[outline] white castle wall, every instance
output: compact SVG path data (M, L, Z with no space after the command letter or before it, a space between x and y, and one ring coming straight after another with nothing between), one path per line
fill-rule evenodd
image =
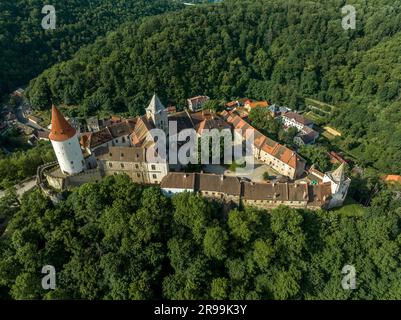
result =
M78 135L74 135L73 137L65 141L51 141L54 150L61 170L65 173L70 175L78 173L83 171L85 163L84 160L77 136Z

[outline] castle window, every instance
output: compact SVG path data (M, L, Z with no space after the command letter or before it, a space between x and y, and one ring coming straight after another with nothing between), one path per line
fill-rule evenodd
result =
M140 178L140 174L138 173L137 172L137 177Z
M73 161L70 161L72 165L73 165Z
M109 165L110 169L112 167L112 163L110 161Z
M123 167L124 169L124 164L123 163L120 164L122 169Z
M135 164L135 168L138 169L139 169L139 165L137 164Z
M158 177L156 176L158 175L154 174L152 175L153 179L156 179Z
M122 137L122 143L125 143L126 142L125 137Z
M124 157L124 153L121 153L121 157Z
M154 170L156 170L156 166L155 165L151 165L151 169Z

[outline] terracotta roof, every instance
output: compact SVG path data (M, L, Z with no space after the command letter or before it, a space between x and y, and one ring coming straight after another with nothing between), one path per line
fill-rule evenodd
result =
M54 105L53 104L52 109L51 131L49 135L49 139L55 141L65 141L71 138L76 134L76 130L70 125L64 117Z
M388 175L384 177L384 180L387 182L394 182L401 183L401 176L399 175Z
M147 139L150 130L154 128L155 128L153 122L148 120L146 116L142 116L137 118L136 124L131 136L131 141L134 146L144 146L144 144Z
M257 130L250 125L244 120L236 114L230 114L227 118L227 122L231 123L235 129L239 129L243 130L242 133L247 139L250 133L250 132L246 130L253 130L254 136L254 146L270 154L284 163L295 169L298 161L305 161L295 152L288 148L265 136Z
M268 107L269 105L270 104L266 101L265 100L261 101L252 101L248 100L245 105L249 105L250 108L261 107Z
M89 141L89 147L92 148L96 147L105 143L112 140L113 138L108 128L107 127L92 133L88 135Z

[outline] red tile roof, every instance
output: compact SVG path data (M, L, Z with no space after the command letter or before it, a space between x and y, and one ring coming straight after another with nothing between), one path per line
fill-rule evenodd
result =
M68 122L56 107L53 104L52 109L51 131L49 135L49 139L55 141L65 141L73 137L76 133L76 131Z

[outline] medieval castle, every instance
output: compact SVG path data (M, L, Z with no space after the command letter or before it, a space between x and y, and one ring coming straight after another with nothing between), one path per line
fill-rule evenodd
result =
M345 199L351 180L345 176L345 167L343 163L333 172L322 173L312 168L307 173L313 176L314 183L296 180L305 175L306 161L295 152L267 137L251 126L244 118L232 111L225 111L220 114L210 111L187 110L169 113L155 93L144 115L129 119L113 118L106 124L100 125L96 119L89 124L87 132L80 134L69 123L54 105L52 109L51 131L49 137L58 161L38 168L38 182L42 189L54 193L89 182L96 182L108 175L127 174L135 183L160 185L166 196L185 191L196 192L205 197L231 204L243 203L261 208L270 208L283 204L294 208L326 209L341 206ZM206 128L228 129L232 130L239 129L243 132L247 129L253 130L254 138L252 148L253 157L266 164L279 174L288 178L290 182L257 182L239 177L205 173L182 173L182 166L169 164L169 158L162 161L156 161L148 156L148 150L155 143L148 139L150 131L155 128L164 131L168 137L170 121L176 121L178 131L186 129L194 129L199 138ZM241 139L246 140L245 134Z

